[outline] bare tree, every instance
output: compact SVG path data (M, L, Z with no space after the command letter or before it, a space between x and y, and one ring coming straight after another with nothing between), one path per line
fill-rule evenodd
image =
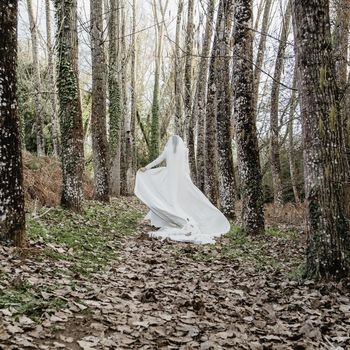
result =
M108 81L109 103L109 144L111 164L110 173L110 183L111 195L118 196L120 195L120 175L121 127L121 93L119 72L120 66L119 43L120 13L120 9L119 0L110 0L110 16L108 25L109 45L109 64Z
M261 77L261 70L263 65L266 48L267 36L270 20L270 16L271 10L272 0L265 0L265 3L263 16L260 33L260 38L258 46L257 56L255 64L254 75L254 87L255 109L257 110L259 98L259 88ZM262 6L263 1L259 2Z
M17 0L5 0L0 2L0 34L1 38L0 43L0 157L1 161L0 166L0 241L17 246L22 246L25 242L25 215L24 204L22 162L20 127L17 105L17 16L18 3Z
M48 67L48 76L49 92L52 111L51 116L51 122L53 150L53 155L58 158L59 152L59 125L57 109L56 87L55 80L54 55L54 49L52 44L52 40L51 17L50 0L45 0L46 23L47 45Z
M162 62L163 46L165 26L165 15L168 6L169 0L166 0L164 7L161 1L159 1L159 6L157 6L156 0L152 0L152 5L153 13L156 24L156 34L155 63L154 86L153 93L152 110L151 131L150 150L151 148L150 156L150 160L154 160L158 156L160 144L160 105L159 98L160 82L161 66ZM161 18L159 18L158 7L160 8Z
M210 60L207 91L206 108L205 135L205 192L210 200L215 206L219 206L219 184L218 161L218 152L217 129L217 81L218 83L216 65L218 46L218 31L215 31L215 35Z
M32 44L33 73L34 86L35 94L35 102L36 124L36 130L37 152L38 156L45 156L45 144L43 132L43 122L42 118L43 110L41 98L41 88L40 67L39 58L38 35L38 30L36 21L34 17L33 7L32 4L32 0L27 0L28 13L30 28Z
M186 136L187 140L187 144L189 151L189 160L192 179L196 182L197 174L196 162L195 155L195 147L194 132L195 122L192 113L192 63L194 32L194 0L188 0L187 26L186 31L186 50L185 63L184 86L185 90L184 94L185 114Z
M337 278L348 276L350 271L350 245L349 222L345 207L348 203L349 169L346 159L344 143L344 132L340 104L340 96L336 76L335 61L332 48L329 13L329 0L307 1L299 1L293 0L295 23L295 35L297 46L298 73L303 129L305 191L307 210L308 238L306 276L316 278Z
M91 0L90 4L91 26L91 44L92 66L92 100L91 123L92 146L94 173L94 195L97 200L109 202L109 159L106 129L106 64L104 48L103 27L102 2L99 0Z
M181 29L183 8L184 6L183 0L179 0L178 5L176 27L175 50L175 80L174 78L175 86L175 129L176 133L182 137L184 136L183 123L183 77L182 60L180 54Z
M201 191L205 191L205 166L206 162L205 157L205 138L206 132L205 128L206 114L206 100L208 81L209 59L212 38L215 7L215 0L210 0L207 5L206 24L200 61L198 73L196 96L193 115L193 118L198 121L197 136L197 184Z
M131 62L131 118L130 139L129 143L130 145L130 149L131 165L128 170L129 172L128 176L131 187L133 187L134 181L134 175L136 172L137 166L136 143L136 113L137 107L136 78L136 71L137 67L136 60L136 0L133 0L132 7L132 23Z
M219 180L220 206L224 214L231 219L235 219L235 183L233 159L232 148L231 120L232 110L232 89L230 75L230 37L232 30L233 8L233 2L230 0L221 0L218 12L216 34L218 37L216 55L216 60L217 98L217 123L218 145L219 175Z
M77 19L77 4L76 0L55 0L56 15L57 21L57 28L60 28L57 35L58 41L57 47L58 51L58 89L60 112L61 145L62 149L61 155L62 159L63 187L61 202L62 206L79 212L82 208L83 193L82 188L82 183L84 167L83 130L79 83L78 58Z
M248 234L255 235L262 234L264 230L263 199L262 192L262 180L255 120L255 112L253 96L253 67L252 63L253 55L252 48L253 44L251 28L252 24L252 0L236 0L235 4L233 40L234 44L233 52L234 56L233 67L233 78L235 130L236 136L239 176L240 175L242 206L242 220L243 228Z
M130 161L128 156L129 138L130 124L128 110L128 95L127 82L128 60L128 54L126 46L126 0L121 0L121 21L120 44L120 50L121 64L120 68L121 82L121 146L120 173L120 181L121 179L120 187L121 195L125 196L129 195L128 172Z
M279 113L279 101L280 83L283 69L285 52L287 44L287 40L290 28L291 12L291 1L289 0L283 18L283 22L277 54L271 90L271 100L270 104L271 108L270 115L270 150L271 168L274 197L274 204L278 206L283 205L284 201L280 159L280 155L279 132L280 128L278 119Z
M291 95L289 110L288 133L288 148L289 162L289 166L291 181L294 197L294 199L297 204L300 203L300 196L297 184L297 179L296 177L297 173L295 156L294 139L294 124L295 114L298 103L297 92L296 93L297 81L297 70L295 65L293 81L293 89Z

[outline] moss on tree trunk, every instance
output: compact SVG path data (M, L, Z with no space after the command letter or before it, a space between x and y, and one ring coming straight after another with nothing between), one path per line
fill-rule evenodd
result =
M308 238L306 276L313 278L340 278L349 275L350 267L350 243L349 218L346 214L347 196L350 172L346 159L346 155L344 143L344 127L340 104L340 96L336 78L335 61L333 54L330 29L329 8L329 0L320 0L298 1L294 0L295 33L297 48L299 87L301 98L301 108L303 131L305 191L307 210Z
M58 64L57 62L58 76L57 86L58 84L60 126L61 132L63 187L61 201L62 206L79 212L82 208L83 193L82 188L82 182L84 167L83 132L82 115L80 98L78 64L77 14L77 4L76 0L55 0L56 15L58 32L57 36Z
M23 184L22 161L20 127L17 105L17 11L17 1L13 0L5 0L0 2L0 113L0 241L17 246L23 246L25 239L25 218L24 203Z

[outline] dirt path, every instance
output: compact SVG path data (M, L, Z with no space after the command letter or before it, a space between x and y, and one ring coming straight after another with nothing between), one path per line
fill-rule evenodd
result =
M121 257L109 266L106 272L87 277L77 275L73 280L50 279L52 283L61 285L54 293L68 302L60 311L46 312L39 325L26 316L10 321L11 309L1 311L4 317L0 324L0 348L5 349L187 349L274 349L278 350L287 349L350 349L350 313L349 298L346 294L349 286L343 284L317 286L310 282L300 283L287 277L278 269L259 269L239 258L231 260L217 256L220 247L213 253L210 248L152 240L143 233L147 228L140 225L139 233L123 241ZM297 243L275 240L275 245L271 244L271 254L285 254L287 249L297 252L300 247ZM42 263L35 267L39 275L32 274L32 278L40 278L43 272L58 268L57 264Z

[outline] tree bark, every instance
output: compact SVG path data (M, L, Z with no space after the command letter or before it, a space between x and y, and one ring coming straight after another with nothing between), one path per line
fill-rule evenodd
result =
M106 129L106 64L104 48L103 31L103 25L102 2L99 0L91 0L90 4L91 32L92 77L92 100L91 123L92 145L94 176L94 195L95 199L100 201L109 202L109 159Z
M32 42L33 73L35 97L36 128L36 132L37 152L38 156L45 156L45 144L43 132L43 121L42 117L43 111L41 97L41 85L40 70L38 42L38 30L36 21L34 17L32 2L32 0L27 0L29 22Z
M300 196L297 184L297 173L295 157L294 140L294 123L295 113L298 103L297 93L295 89L297 88L297 71L296 66L294 70L293 85L293 89L291 96L289 111L288 134L288 145L289 165L291 182L294 196L295 203L298 204L300 203Z
M279 100L280 84L284 62L284 58L290 26L291 14L291 1L289 0L287 4L286 11L283 17L283 22L277 54L271 92L271 99L270 106L271 104L270 119L270 155L274 200L274 205L280 206L284 204L280 157L279 130L280 130L278 117L279 113Z
M267 34L269 26L272 1L273 0L266 0L265 3L263 17L261 26L261 30L260 37L255 65L254 74L254 106L256 111L258 110L259 94L259 88L261 77L261 71L263 64L266 48Z
M175 131L178 136L184 137L183 118L183 76L182 61L180 53L181 35L181 28L183 8L183 0L179 0L178 5L176 27L175 50L175 80L174 78L175 86Z
M262 181L258 142L255 121L255 112L253 96L253 68L252 63L253 55L252 48L253 44L251 28L252 24L252 0L236 0L234 18L234 32L233 39L234 43L233 52L234 57L233 66L233 81L235 121L235 128L237 148L238 164L241 186L242 208L242 222L244 231L250 235L258 235L264 232L263 198L262 191Z
M348 70L349 33L350 27L350 4L348 0L339 0L337 7L336 26L334 36L334 49L336 64L336 70L338 86L340 90L340 108L341 108L344 121L344 128L347 132L345 134L345 141L348 157L348 161L350 164L350 93L350 89L347 70Z
M120 70L121 78L121 100L122 110L121 117L122 115L121 124L121 159L120 163L121 181L121 195L125 196L129 195L128 173L128 169L130 164L129 153L129 139L130 123L128 111L127 77L128 59L128 55L126 45L126 9L125 11L126 1L122 0L121 3L121 35L120 42L121 56L122 62Z
M84 163L83 130L82 115L79 85L78 56L77 19L77 4L76 0L55 0L57 24L57 28L60 28L57 35L58 63L58 90L60 113L61 144L62 148L61 156L62 160L63 186L61 201L62 206L75 211L80 212L82 208L83 194L83 180Z
M207 5L206 22L206 26L203 41L203 46L200 61L198 75L196 97L194 109L194 118L198 121L197 132L197 186L203 193L205 190L205 167L206 163L205 154L205 140L206 132L205 128L206 118L206 100L208 81L209 58L213 31L213 27L215 8L215 0L210 0Z
M333 54L330 29L329 8L329 0L307 0L299 1L293 0L294 9L299 83L299 89L301 96L301 108L303 131L305 190L307 213L308 237L306 276L312 278L340 278L349 275L350 267L350 240L349 223L345 207L348 202L346 195L349 191L349 169L346 159L344 143L344 132L340 104L340 96L336 78L335 61Z
M55 80L54 55L54 50L52 46L52 40L51 17L50 0L45 0L46 22L47 45L48 65L48 78L49 92L52 111L51 118L51 127L53 150L53 155L58 158L59 152L59 125L57 109L56 87Z
M232 97L232 89L230 77L230 35L232 31L233 3L231 0L221 0L219 7L217 21L217 27L216 32L218 36L216 55L216 59L217 97L217 126L218 152L220 207L223 213L231 219L235 219L235 181L233 160L232 147L231 121L232 109L231 105Z
M164 9L160 3L162 17L160 22L158 14L158 9L156 4L156 0L153 0L152 5L154 18L156 23L156 35L157 39L155 51L156 60L155 61L155 70L154 85L153 94L152 111L150 147L151 148L150 157L150 161L152 161L159 155L160 141L160 105L159 98L160 82L160 78L162 59L163 50L164 28L164 16L168 6L169 0L166 0L166 3Z
M137 104L136 81L136 70L137 66L136 59L136 0L133 0L132 7L132 32L131 55L131 119L130 142L131 165L128 176L130 184L130 193L134 189L135 176L137 168L136 137L136 116Z
M17 0L5 0L0 2L0 114L0 157L1 161L0 166L0 239L3 243L18 246L23 246L25 242L25 216L24 203L22 161L20 127L20 123L17 105L17 11L18 9Z
M189 161L191 173L192 180L196 183L197 175L197 171L195 155L195 143L194 136L195 122L194 118L192 114L192 64L194 29L194 0L188 0L187 26L186 31L186 46L185 67L184 82L185 90L184 95L185 113L186 131L187 145L189 152Z
M216 31L215 34L211 55L209 68L207 92L206 111L206 120L205 127L206 131L205 140L205 157L206 161L205 168L205 192L209 199L215 206L219 207L219 186L218 163L218 152L217 129L217 86L216 55L218 48L218 36Z
M119 44L119 35L120 19L119 0L110 0L110 17L108 26L109 44L109 65L108 80L109 102L109 145L111 165L110 170L110 188L112 196L120 196L120 173L121 141L121 93L119 71L120 67Z

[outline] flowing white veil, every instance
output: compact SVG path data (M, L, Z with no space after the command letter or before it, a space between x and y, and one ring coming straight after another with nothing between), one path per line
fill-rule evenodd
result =
M159 227L160 229L149 234L162 238L168 237L178 241L189 241L197 243L213 243L213 238L229 231L229 223L219 210L213 206L205 196L192 182L190 174L188 154L188 150L184 142L181 137L177 135L173 135L168 140L162 153L157 159L146 166L147 172L139 172L136 179L135 194L147 205L150 210L146 218L150 220L153 226ZM160 163L164 160L166 160L166 167L152 168Z
M181 137L177 135L172 135L174 136L170 137L166 145L167 159L167 188L169 196L169 200L170 204L174 207L176 213L181 212L181 206L179 205L178 201L181 194L181 189L184 185L186 178L190 176L188 161L188 150L184 142ZM181 213L181 217L185 213Z

